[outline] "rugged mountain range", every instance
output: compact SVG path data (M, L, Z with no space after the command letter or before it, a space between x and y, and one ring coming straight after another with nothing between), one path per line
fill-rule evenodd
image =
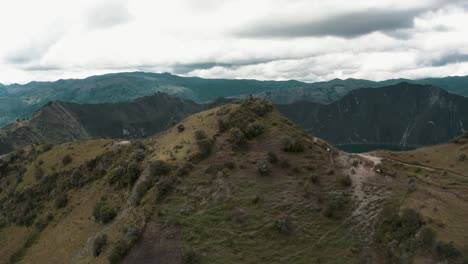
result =
M0 260L10 263L286 263L462 263L468 255L467 219L468 215L468 185L466 171L467 138L461 137L450 143L409 153L378 153L374 156L348 154L337 150L325 141L310 136L274 109L273 104L257 99L246 99L195 114L181 121L178 125L146 139L128 142L105 139L95 139L51 146L36 145L17 150L0 158ZM185 129L177 129L181 124Z
M277 105L279 111L311 134L316 135L338 145L349 144L361 144L381 146L409 146L414 147L442 143L463 133L468 127L468 98L452 94L435 87L403 83L392 86L377 88L366 88L354 90L341 99L331 104L321 104L304 101L288 104ZM220 99L209 104L198 104L191 100L176 98L163 92L126 103L84 104L68 103L57 101L49 103L41 109L29 120L15 122L0 130L0 153L6 153L14 148L36 143L50 143L55 144L89 138L106 138L123 139L147 137L163 130L172 122L180 120L191 114L220 104L230 100Z
M279 111L298 124L310 133L323 138L334 144L377 144L411 146L429 145L448 141L468 130L468 98L452 94L437 87L411 84L407 83L401 83L396 85L376 89L370 88L357 89L350 92L340 100L327 105L303 101L284 105L277 105Z
M130 102L95 104L79 104L67 102L55 101L47 104L34 114L31 120L17 121L0 130L0 153L5 153L15 148L35 143L56 144L71 141L94 138L117 138L126 139L147 137L165 129L173 122L179 121L189 115L213 106L198 104L192 101L175 97L162 93L158 93L151 96L140 98Z
M290 103L300 100L322 103L330 103L344 96L347 92L359 88L388 86L404 81L421 84L430 84L464 96L468 95L468 77L450 77L437 79L407 80L400 79L377 82L355 79L341 80L337 79L326 82L308 83L296 81L267 81L216 79L205 79L193 77L182 77L165 73L161 74L155 73L131 72L133 73L120 73L95 76L80 80L76 79L62 80L54 82L32 82L24 85L14 84L0 87L0 126L4 125L17 119L29 118L32 114L48 102L56 100L79 103L89 103L122 102L153 94L157 91L164 92L201 103L213 100L218 97L226 97L245 98L251 95L269 100L275 103Z

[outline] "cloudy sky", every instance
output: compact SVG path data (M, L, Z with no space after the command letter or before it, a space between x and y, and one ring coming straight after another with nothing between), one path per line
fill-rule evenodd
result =
M336 78L362 78L376 80L395 78L419 78L433 76L468 75L468 5L465 0L214 0L172 0L168 1L138 0L0 0L0 82L5 84L14 82L23 83L34 80L54 80L62 78L78 78L110 72L133 71L169 72L180 75L213 78L295 79L305 81L318 81Z

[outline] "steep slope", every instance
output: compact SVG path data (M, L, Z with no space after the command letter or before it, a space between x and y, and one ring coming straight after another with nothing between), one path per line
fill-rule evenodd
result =
M224 97L245 98L251 95L278 103L284 104L302 100L321 103L331 103L341 98L348 92L357 88L380 87L397 84L403 81L420 84L427 84L443 88L453 93L468 96L468 77L452 77L415 80L396 79L378 82L356 79L336 79L324 82L308 83L296 81L268 81L246 80L212 79L206 79L194 77L182 77L165 73L127 72L94 76L84 79L59 80L54 82L32 82L24 85L14 84L0 87L0 127L16 119L28 118L47 102L55 100L79 103L96 103L129 101L136 98L150 95L158 91L193 100L200 103L213 100L218 97Z
M190 100L186 100L159 93L151 96L140 98L130 102L108 104L80 104L64 102L51 102L47 104L34 115L32 119L13 123L0 130L0 153L5 153L15 148L35 143L50 144L55 144L82 139L97 138L139 138L149 136L161 131L173 122L178 121L193 113L203 110L207 106L198 104Z
M419 233L428 225L428 219L422 219L417 208L398 214L408 190L408 176L395 174L368 158L339 152L322 140L309 136L277 112L270 103L256 99L236 102L195 114L180 122L184 130L174 127L148 139L130 142L95 139L53 146L32 146L0 158L0 259L15 263L291 263L382 263L390 257L410 263L418 258L459 263L461 256L436 255L431 251L424 251ZM464 226L456 221L442 237L437 236L438 243L448 243L447 237ZM387 253L387 239L396 240L398 250L412 249L401 257L397 251ZM402 224L387 225L381 215L393 214L391 219L400 219ZM467 213L465 203L457 206L461 213ZM393 226L396 236L387 233L387 226ZM457 251L462 244L457 240L453 245Z
M408 190L401 198L400 203L401 208L418 208L421 215L425 220L426 230L418 235L425 237L426 247L433 250L434 254L452 259L447 263L457 263L454 258L460 259L460 255L468 256L468 224L466 220L468 216L468 162L467 158L468 152L468 133L447 143L405 152L378 151L370 154L379 158L386 169L406 181ZM419 263L436 263L426 258L418 258ZM439 239L446 242L440 242Z
M335 144L380 144L410 146L416 146L427 145L445 142L461 134L467 129L468 119L468 98L451 94L441 89L430 86L424 86L406 83L402 83L397 85L374 89L369 88L354 90L338 101L331 104L325 105L302 101L287 105L278 105L278 110L309 132L325 139Z

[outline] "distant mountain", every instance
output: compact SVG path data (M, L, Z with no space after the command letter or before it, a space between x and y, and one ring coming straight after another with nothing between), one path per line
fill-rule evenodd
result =
M161 131L173 122L179 121L189 115L200 111L209 106L198 104L190 100L182 99L161 93L152 96L142 97L131 102L94 104L80 104L58 101L50 102L33 115L31 120L15 122L0 130L0 154L5 153L15 148L35 143L50 144L55 144L83 139L96 138L119 138L123 139L147 137Z
M28 118L45 104L50 101L56 100L79 103L97 103L124 102L137 98L150 95L157 91L163 92L183 98L190 99L200 103L206 102L219 97L245 98L251 95L269 100L275 103L290 103L301 100L328 104L341 98L348 92L357 88L380 87L396 84L404 79L391 80L379 82L355 79L348 79L344 80L336 79L327 82L307 83L296 81L268 81L246 80L212 79L206 79L195 77L182 77L164 73L129 72L94 76L84 79L77 79L61 80L53 82L32 82L24 85L14 84L0 87L0 127L19 118ZM414 81L404 80L409 82L434 85L461 95L468 96L468 77L448 77L437 79L426 79Z
M376 89L368 88L358 89L350 92L341 99L331 104L327 105L304 101L291 104L277 105L279 111L298 124L310 133L323 138L335 144L380 144L410 146L416 146L427 145L444 142L461 134L468 129L468 98L452 94L437 87L405 83Z

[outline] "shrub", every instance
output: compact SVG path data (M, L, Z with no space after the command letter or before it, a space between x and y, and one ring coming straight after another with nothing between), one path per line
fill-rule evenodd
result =
M229 132L230 136L229 140L234 144L239 146L245 144L246 142L246 137L244 133L238 128L231 128Z
M194 136L196 140L200 140L208 138L207 137L206 132L203 130L197 130L196 132L195 130Z
M127 242L123 240L120 240L116 242L116 243L113 247L108 257L109 262L112 264L117 263L124 258L127 253L128 249L129 251L129 246Z
M44 176L44 171L40 168L36 168L35 173L34 171L34 175L37 182L38 181Z
M461 162L466 160L466 154L460 154L458 158L458 162L459 160Z
M212 140L207 138L203 138L205 139L197 140L197 144L200 154L204 155L202 156L207 156L211 153L214 144Z
M135 162L133 162L127 165L127 166L125 178L124 180L125 186L133 186L133 185L138 178L140 173L140 169L139 165Z
M190 249L185 252L184 253L182 257L182 264L197 264L201 262L200 258L201 257L197 255L196 252L191 249Z
M303 143L299 140L294 138L287 137L289 138L284 138L282 142L283 145L282 150L286 152L303 152L305 148L304 147Z
M287 218L280 218L275 221L275 228L276 228L278 232L285 234L290 233L291 229L290 228L290 224Z
M115 218L117 214L117 210L108 206L101 201L95 205L95 206L93 210L93 215L96 221L97 221L102 224L106 224L110 222Z
M103 251L103 250L107 243L107 235L105 234L101 234L96 237L93 243L93 255L96 257L100 255Z
M267 157L267 159L270 163L275 164L278 162L278 158L276 154L272 152L268 152Z
M228 122L223 119L218 119L218 131L222 133L223 132L224 132L229 129L230 126L229 126Z
M144 160L145 158L145 153L143 149L136 149L134 153L134 159L138 162L140 162Z
M269 161L267 160L259 160L257 163L257 168L258 172L262 175L266 175L269 174L271 166Z
M318 184L320 182L320 178L318 177L319 176L314 174L309 177L310 182L315 183L313 184Z
M435 232L429 227L425 227L421 229L419 235L419 241L420 241L422 246L426 248L430 247L434 243L435 237Z
M55 208L60 209L66 207L66 206L68 203L68 199L67 194L63 193L59 195L58 196L54 202Z
M342 210L349 202L349 197L343 192L338 192L333 192L329 193L328 197L327 202L325 205L325 207L322 212L324 216L329 217L334 217L338 216L338 212Z
M156 160L150 164L150 174L154 177L152 178L157 178L160 176L165 175L171 172L172 168L166 161L160 160Z
M84 180L82 176L81 171L79 168L77 168L72 171L72 172L69 179L69 182L72 187L77 187L82 186L82 185L84 182Z
M185 130L185 126L183 124L179 124L177 127L178 132L183 132Z
M62 160L62 164L65 166L69 164L73 161L72 157L68 154L64 156Z
M265 128L264 127L261 123L257 122L251 122L247 127L245 132L245 136L250 139L254 138L262 134L263 133Z
M340 186L345 187L350 187L352 185L352 181L350 177L351 176L346 175L344 175L337 178L337 179Z
M125 239L122 239L117 242L112 249L108 257L109 262L112 263L117 263L125 257L129 251L138 240L140 238L141 234L141 230L135 227L130 227L128 231Z
M445 259L449 259L459 257L461 254L459 250L454 247L452 242L446 243L442 241L437 241L434 247L434 252L440 257Z
M162 200L173 190L176 179L175 177L171 176L166 176L159 181L157 187L158 191L157 196L157 200L160 201Z
M224 163L224 167L225 167L231 170L235 169L236 166L234 162L232 161L227 161Z
M254 110L255 113L260 116L263 116L269 112L271 112L273 110L273 106L269 103L265 101L262 101L262 102L255 105L253 110Z

